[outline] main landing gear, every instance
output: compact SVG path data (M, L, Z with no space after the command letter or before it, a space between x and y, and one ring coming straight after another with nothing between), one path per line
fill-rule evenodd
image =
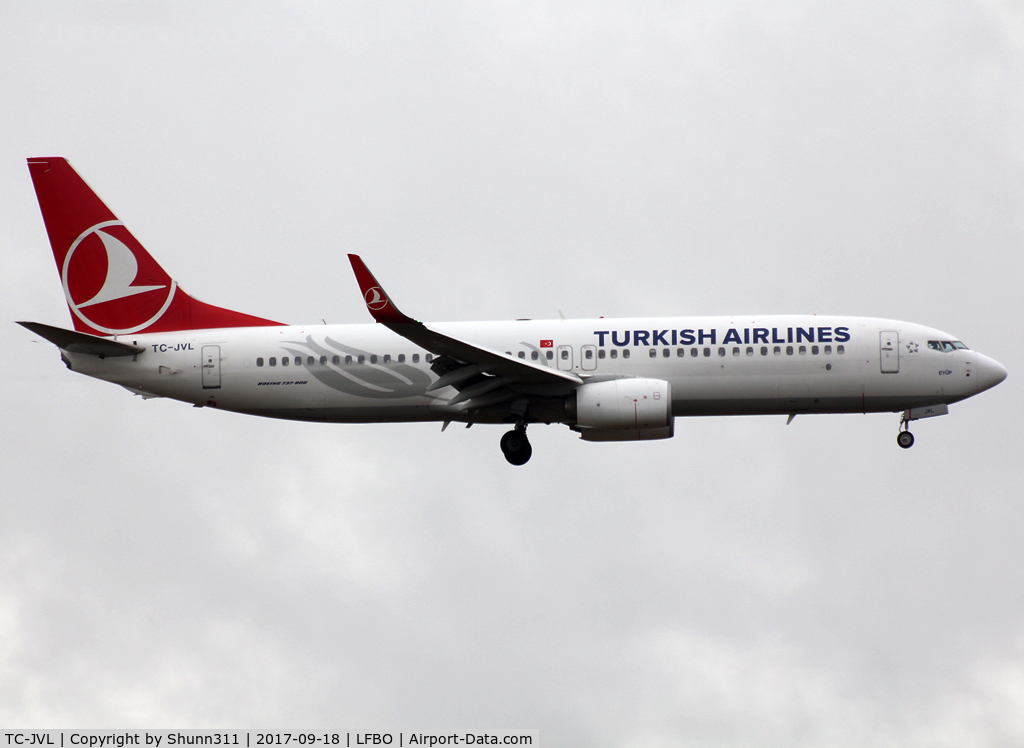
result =
M909 430L909 423L905 413L901 418L900 423L900 430L897 436L897 442L898 446L904 449L908 449L913 446L915 440L913 434Z
M532 448L526 435L526 424L520 423L512 430L504 434L500 441L500 447L506 459L510 464L518 466L525 464L532 457Z

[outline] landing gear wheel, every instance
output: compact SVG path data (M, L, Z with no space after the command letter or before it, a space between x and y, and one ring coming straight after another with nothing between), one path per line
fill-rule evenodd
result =
M901 431L897 437L898 446L904 449L909 449L915 442L913 434L908 431Z
M510 464L518 466L525 464L532 457L532 448L526 436L525 430L515 429L504 434L500 442L501 449L506 459Z

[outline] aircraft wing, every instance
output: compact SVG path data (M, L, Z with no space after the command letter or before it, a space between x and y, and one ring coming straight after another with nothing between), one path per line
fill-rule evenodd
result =
M105 338L34 322L19 321L18 324L33 332L64 350L74 353L80 353L98 356L103 358L135 355L144 351L146 347L129 344Z
M349 258L368 309L376 321L431 353L451 357L467 364L477 365L480 372L501 377L507 383L523 384L562 385L569 389L583 382L579 377L569 372L520 359L455 338L434 330L402 313L385 292L358 255L348 254Z

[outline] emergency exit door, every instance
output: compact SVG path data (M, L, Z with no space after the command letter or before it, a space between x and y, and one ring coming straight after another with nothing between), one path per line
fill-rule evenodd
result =
M882 373L899 373L899 336L897 331L882 331L880 334L880 364Z
M202 383L203 389L215 389L221 387L220 354L220 347L216 345L208 345L202 347L201 351L202 359Z
M585 345L581 347L580 354L580 364L582 369L587 370L595 370L597 365L597 350L595 345Z
M557 347L557 360L558 368L562 370L569 371L573 370L573 350L571 346L565 345Z

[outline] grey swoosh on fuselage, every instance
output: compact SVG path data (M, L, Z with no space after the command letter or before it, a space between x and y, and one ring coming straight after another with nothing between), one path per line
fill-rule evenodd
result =
M284 346L301 346L301 348L286 348L292 355L314 355L318 360L315 365L305 367L309 374L328 387L347 394L376 399L396 399L422 396L432 380L430 374L417 367L401 363L336 365L329 362L332 356L339 353L355 356L363 355L368 359L371 354L367 351L345 345L329 338L321 345L314 341L311 335L304 341L285 341ZM327 356L327 364L319 364L320 356Z

